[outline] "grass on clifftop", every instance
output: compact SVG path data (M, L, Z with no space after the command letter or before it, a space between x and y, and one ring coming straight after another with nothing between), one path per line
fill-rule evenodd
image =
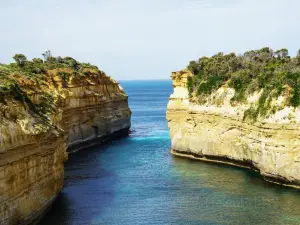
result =
M81 63L70 57L52 57L50 52L45 52L49 55L43 60L39 58L35 58L30 61L22 54L17 54L13 57L15 61L14 63L6 64L0 64L0 104L6 105L10 99L20 102L32 112L45 119L45 115L49 112L55 110L53 86L60 85L65 88L72 77L74 82L74 80L82 80L94 75L101 74L105 74L95 66L91 65L88 63ZM33 100L37 93L39 97L39 101ZM55 76L62 78L55 81Z
M191 97L197 97L198 101L203 103L208 95L222 86L226 84L230 87L235 89L235 95L231 100L232 104L246 101L247 97L257 91L263 91L258 102L258 105L249 109L245 113L244 118L248 118L255 119L259 116L265 116L276 111L276 109L271 109L270 104L271 100L281 95L287 96L288 101L285 105L296 107L300 105L300 51L296 57L290 57L287 49L282 49L275 52L271 49L267 47L259 50L254 50L246 52L242 55L237 56L233 53L227 54L219 53L211 57L203 57L196 61L191 61L187 68L195 75L189 78L188 83L188 89Z

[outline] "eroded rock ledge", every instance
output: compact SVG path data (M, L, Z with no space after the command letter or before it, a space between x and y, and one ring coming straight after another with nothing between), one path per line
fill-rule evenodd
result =
M254 95L249 97L247 103L233 106L230 104L230 100L234 94L234 90L224 86L213 92L203 104L191 102L187 88L188 77L193 76L188 70L172 73L174 92L170 97L167 112L167 117L172 143L171 152L175 155L205 161L221 163L253 169L259 172L265 180L290 186L300 188L300 141L299 108L283 107L272 115L266 118L261 118L254 122L246 121L243 118L243 114L250 104L254 104L258 97Z
M7 91L0 104L0 224L6 225L15 224L28 224L40 217L57 196L62 188L64 177L64 161L68 159L67 149L75 151L112 138L127 135L130 127L131 112L128 106L128 97L118 83L93 66L81 69L82 75L78 74L78 69L62 68L48 70L42 79L35 79L21 73L15 73L9 74L9 86L21 91L22 96L17 98L13 92Z

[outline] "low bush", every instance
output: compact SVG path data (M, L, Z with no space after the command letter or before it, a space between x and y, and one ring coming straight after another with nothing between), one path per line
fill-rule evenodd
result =
M187 68L194 74L188 84L188 89L191 96L198 96L202 101L208 95L219 88L223 85L227 85L235 90L235 94L232 99L232 102L242 102L246 100L248 95L263 89L263 92L259 100L259 103L256 109L251 108L245 115L250 115L254 117L267 114L269 110L268 107L271 99L277 97L282 94L285 89L291 90L287 104L297 108L300 104L300 57L290 57L287 49L282 49L275 52L271 49L267 47L259 50L254 50L246 52L242 55L238 56L233 53L227 54L219 53L211 57L203 57L196 61L191 61Z

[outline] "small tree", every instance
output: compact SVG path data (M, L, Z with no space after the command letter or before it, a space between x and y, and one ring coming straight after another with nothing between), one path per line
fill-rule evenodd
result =
M32 61L37 64L39 64L43 63L43 60L39 58L33 58Z
M300 48L297 53L297 57L300 57Z
M51 60L52 54L50 50L47 50L42 54L44 58L44 62L48 61L50 58Z
M18 66L23 67L25 64L27 60L26 56L25 56L22 54L16 54L13 58L16 62L18 65Z
M198 65L196 61L191 61L189 65L188 64L188 69L194 74L196 75L198 72Z
M286 58L289 54L288 50L286 49L281 49L282 54L282 58Z
M275 53L275 55L279 58L287 58L289 53L287 49L280 49L282 50L277 50Z
M77 69L78 69L79 64L76 60L71 57L66 56L68 57L66 57L62 60L72 68L76 70Z
M61 56L57 56L59 57L56 57L56 61L59 63L63 63L63 60Z

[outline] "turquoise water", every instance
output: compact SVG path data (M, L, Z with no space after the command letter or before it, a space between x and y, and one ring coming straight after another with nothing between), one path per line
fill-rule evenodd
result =
M48 225L83 225L87 224L108 225L134 225L138 224L161 225L177 224L184 225L207 224L207 225L230 224L300 224L300 191L282 187L264 182L257 174L247 170L174 157L169 154L170 142L167 124L165 117L166 107L172 88L170 81L126 81L121 83L130 98L130 106L133 112L132 119L132 132L128 138L124 138L107 145L84 150L70 156L65 168L65 185L53 208L39 224Z

